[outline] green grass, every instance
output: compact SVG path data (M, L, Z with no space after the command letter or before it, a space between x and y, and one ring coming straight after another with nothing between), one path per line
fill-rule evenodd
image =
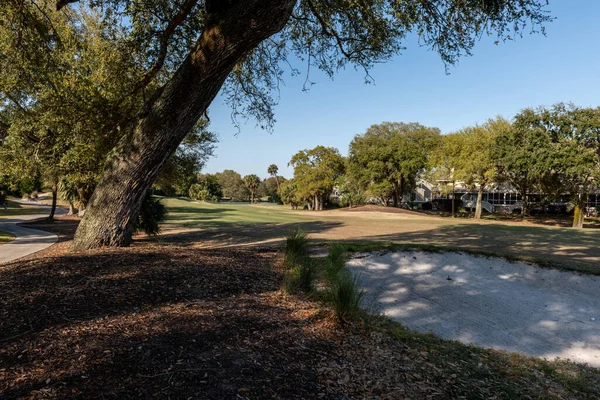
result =
M24 205L8 200L8 210L4 210L4 207L0 206L0 220L22 215L45 214L47 213L47 211L39 208L27 205Z
M7 243L13 240L14 238L14 236L8 233L0 231L0 245Z
M162 198L162 203L169 209L165 224L186 227L226 227L240 224L251 225L292 223L315 219L308 216L302 216L295 213L287 206L268 204L230 203L211 203L181 198Z

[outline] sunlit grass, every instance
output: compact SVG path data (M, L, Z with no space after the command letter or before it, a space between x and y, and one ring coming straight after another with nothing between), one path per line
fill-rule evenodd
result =
M23 215L42 214L46 214L48 211L33 206L25 205L17 203L13 201L7 200L8 208L6 211L3 206L0 206L0 220L17 216Z
M7 243L13 240L14 238L14 236L8 233L0 231L0 245Z
M179 198L163 198L162 201L168 209L168 213L165 225L179 225L185 227L192 227L223 226L239 224L292 223L310 220L315 218L309 215L304 216L294 212L286 206L271 204L227 203L211 203Z

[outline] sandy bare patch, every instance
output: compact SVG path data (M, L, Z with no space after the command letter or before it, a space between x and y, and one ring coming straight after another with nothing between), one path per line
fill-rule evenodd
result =
M431 332L441 337L493 348L550 358L562 357L600 367L600 277L539 268L525 263L511 263L501 258L490 258L458 253L395 252L383 254L362 254L350 260L348 266L360 276L361 283L368 293L366 301L395 320L412 329Z

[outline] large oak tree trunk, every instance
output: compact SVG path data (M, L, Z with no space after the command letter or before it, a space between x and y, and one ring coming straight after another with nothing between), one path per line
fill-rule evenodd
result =
M286 24L292 12L295 0L238 0L222 4L214 14L208 15L203 32L188 56L171 79L147 105L145 112L138 119L128 135L124 136L108 158L103 175L87 206L85 215L76 233L72 247L75 251L105 246L126 246L130 244L135 222L140 210L142 199L158 175L166 159L177 147L199 118L204 114L235 65L267 38L280 31Z

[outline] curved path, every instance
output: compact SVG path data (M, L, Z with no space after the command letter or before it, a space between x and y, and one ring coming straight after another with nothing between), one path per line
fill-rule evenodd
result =
M348 267L358 275L362 287L367 290L367 305L372 305L391 318L412 329L433 333L443 338L552 359L556 357L567 358L600 368L600 277L556 270L544 269L520 262L511 263L499 258L489 258L453 253L391 252L383 254L363 254L349 260Z
M24 257L42 250L57 242L58 238L55 234L48 232L22 227L17 224L37 219L47 217L48 213L41 213L31 215L17 216L7 219L0 219L0 231L6 232L15 236L15 239L1 246L0 247L0 264L6 263ZM22 204L33 205L43 209L49 209L49 206L41 205L31 202L26 202L18 201ZM61 214L65 211L57 208L56 214ZM0 209L0 216L2 212Z

